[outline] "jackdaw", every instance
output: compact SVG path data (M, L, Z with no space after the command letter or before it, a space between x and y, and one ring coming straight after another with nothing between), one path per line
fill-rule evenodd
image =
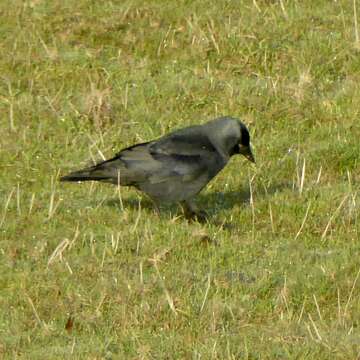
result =
M134 145L122 150L112 158L85 169L73 172L61 178L60 181L100 181L125 186L132 186L144 192L157 202L164 202L168 203L179 202L182 206L186 217L204 220L205 214L197 208L192 199L207 185L210 180L222 170L232 156L236 154L243 154L250 162L255 162L250 145L250 136L247 128L240 120L230 117L220 117L202 125L191 126L175 131L155 140Z

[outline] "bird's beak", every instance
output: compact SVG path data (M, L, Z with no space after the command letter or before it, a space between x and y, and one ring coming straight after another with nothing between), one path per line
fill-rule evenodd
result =
M250 161L254 163L255 163L255 159L250 145L248 146L243 146L239 145L239 153L241 154Z
M243 155L250 161L254 163L255 163L255 159L253 154L252 151L251 147L249 146L250 147L246 147L246 151L242 153L244 154Z
M255 160L255 159L251 151L250 150L249 154L246 154L245 157L250 161L254 163L256 163Z

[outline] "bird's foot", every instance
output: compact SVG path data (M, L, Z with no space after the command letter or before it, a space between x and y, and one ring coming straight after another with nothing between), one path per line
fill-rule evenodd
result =
M206 223L208 219L208 213L207 215L206 211L200 210L195 213L194 212L193 219L196 221L200 223Z
M208 216L208 214L204 211L203 210L199 210L195 204L190 202L184 202L180 205L182 205L183 212L186 219L190 221L196 221L200 223L204 223L207 222Z
M200 223L206 223L208 218L208 214L204 211L201 211L200 209L200 211L189 213L188 212L184 213L185 218L189 221L196 221Z

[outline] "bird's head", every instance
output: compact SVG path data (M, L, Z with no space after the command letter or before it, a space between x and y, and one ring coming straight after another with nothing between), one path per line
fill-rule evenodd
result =
M228 117L225 117L216 119L211 123L213 132L212 136L215 137L216 141L222 148L224 153L230 157L237 154L241 154L246 157L250 161L255 163L255 159L252 152L250 141L250 135L248 130L246 126L239 120L234 118Z
M234 154L241 154L250 161L254 163L255 163L255 159L253 154L252 151L250 143L250 137L249 132L245 125L243 123L239 122L240 130L239 142L234 147Z

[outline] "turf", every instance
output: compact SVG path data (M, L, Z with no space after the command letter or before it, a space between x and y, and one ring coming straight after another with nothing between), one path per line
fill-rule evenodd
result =
M355 1L222 1L87 1L3 0L0 5L0 125L0 356L4 359L358 359L360 355L359 225L360 47ZM198 204L209 212L209 224L187 223L175 205L156 212L150 200L134 190L102 184L59 184L59 176L115 153L125 146L159 137L171 129L201 123L221 115L239 116L250 128L257 163L255 167L241 157L234 157L226 168L198 197Z

